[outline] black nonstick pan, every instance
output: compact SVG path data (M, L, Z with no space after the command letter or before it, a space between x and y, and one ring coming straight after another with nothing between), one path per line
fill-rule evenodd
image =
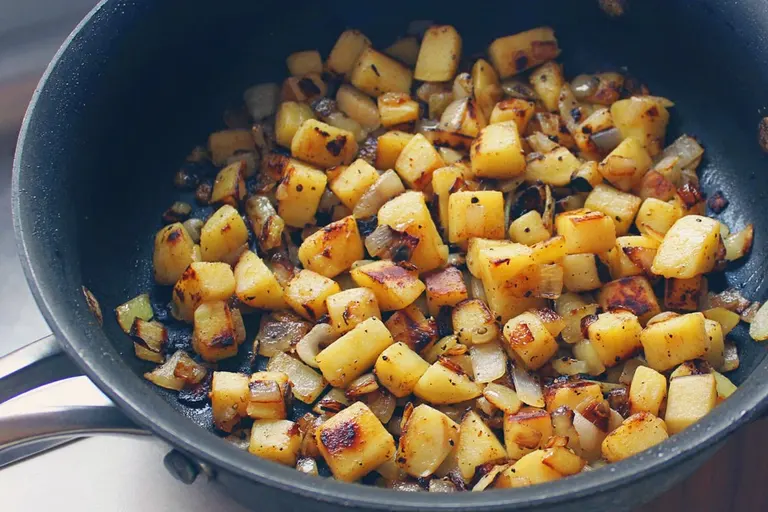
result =
M743 325L732 334L741 355L741 367L731 375L740 390L699 423L653 449L609 467L548 484L513 490L453 494L403 493L310 477L243 452L209 432L210 411L186 406L140 377L148 366L134 357L132 343L113 319L111 311L125 300L149 290L158 307L168 300L168 291L154 288L151 278L152 237L160 225L160 215L176 196L171 178L190 148L205 141L209 132L222 127L221 112L240 101L240 93L251 84L282 79L286 54L313 47L326 54L341 31L351 26L363 30L378 47L387 44L413 20L431 20L455 25L463 36L466 53L484 50L493 38L541 25L553 25L561 44L566 72L628 69L656 93L676 101L668 136L692 133L706 146L701 178L706 193L721 190L731 203L720 217L733 228L752 221L756 226L755 245L746 263L728 269L720 285L735 286L754 301L767 299L765 277L768 249L768 159L757 143L757 128L768 102L768 5L762 0L647 0L631 2L623 16L608 17L594 0L491 2L410 1L364 2L268 2L228 0L110 0L98 5L59 51L34 96L21 133L14 169L13 209L19 252L34 294L60 345L83 372L113 400L114 404L59 411L56 421L44 413L0 418L0 440L18 447L22 437L44 438L101 431L149 431L173 445L192 468L203 469L233 497L255 509L502 510L629 509L654 497L695 470L729 433L768 408L768 364L763 347L750 340ZM50 374L46 363L56 351L50 340L0 363L2 398L62 375ZM81 290L84 285L99 299L105 316L103 329L90 312ZM233 367L247 365L246 354Z

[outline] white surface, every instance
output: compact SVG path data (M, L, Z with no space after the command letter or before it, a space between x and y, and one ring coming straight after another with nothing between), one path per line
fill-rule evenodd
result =
M4 512L32 512L53 510L87 512L93 511L110 512L246 512L201 476L190 486L175 481L163 467L163 458L168 449L158 441L111 437L101 437L78 441L42 455L0 470L0 509Z

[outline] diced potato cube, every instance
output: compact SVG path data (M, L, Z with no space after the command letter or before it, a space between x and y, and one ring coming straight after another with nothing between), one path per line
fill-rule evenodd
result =
M408 474L416 478L427 477L435 472L453 449L459 439L459 426L445 414L425 404L415 407L402 428L397 455L398 465Z
M694 311L698 310L699 300L704 289L704 279L701 275L688 279L667 279L665 285L664 306L668 309L673 310Z
M350 272L352 278L358 286L371 289L376 297L381 309L387 311L402 309L414 302L425 289L424 283L419 279L415 270L411 270L406 266L387 260L381 260L357 267Z
M615 280L605 284L598 294L598 302L604 311L623 310L629 311L638 317L640 322L644 324L651 318L661 312L655 293L648 279L642 276L633 276Z
M362 52L367 48L371 46L370 40L363 34L356 30L347 30L340 35L331 52L327 60L327 67L331 72L349 77L355 63Z
M591 291L599 288L602 286L597 265L597 260L595 254L577 254L567 255L562 259L562 263L564 274L564 286L568 291L575 292Z
M449 194L449 242L456 244L466 243L470 238L477 237L491 239L501 239L505 237L504 220L504 195L499 191L463 191Z
M328 91L328 87L319 74L315 73L311 73L301 77L290 76L284 80L280 91L281 101L292 101L310 103L317 99L324 97Z
M533 182L539 181L554 186L565 186L570 183L573 173L577 171L582 164L566 147L560 147L550 152L542 155L537 155L528 161L525 171L525 177L526 181Z
M526 312L508 321L503 328L503 337L506 344L505 348L519 357L529 369L535 370L546 364L557 351L557 342L538 316L532 313Z
M343 333L347 332L363 321L370 318L381 318L381 314L379 308L377 300L372 291L366 288L351 288L329 296L326 300L329 318L329 322L336 332Z
M413 76L411 70L399 62L386 55L368 47L361 52L351 72L350 83L365 93L375 97L387 92L393 92L410 93Z
M230 157L241 151L245 152L254 151L256 148L255 142L250 130L242 129L232 129L212 133L209 137L208 145L211 155L212 162L218 167L225 165Z
M391 435L366 405L361 402L356 402L328 420L317 429L315 437L319 450L337 480L349 482L355 481L390 459L395 452L395 443Z
M452 325L457 337L463 344L468 345L484 344L498 339L499 329L495 319L491 312L483 301L479 299L467 299L456 305L452 312Z
M714 374L701 374L674 378L670 380L666 410L664 419L671 435L680 432L699 420L714 408L717 402L716 380Z
M732 331L740 322L740 316L736 313L721 307L716 307L702 312L706 318L717 322L720 324L723 334L726 335Z
M348 166L341 169L340 172L330 179L329 188L347 208L353 209L365 191L377 181L380 176L374 167L364 160L358 159Z
M660 443L668 438L667 426L663 420L649 413L641 412L629 417L617 428L606 437L602 444L602 456L610 462L617 462L639 453Z
M423 37L413 77L418 80L434 82L442 82L451 80L456 73L461 56L462 44L461 37L454 27L447 25L429 27Z
M626 138L599 164L598 169L607 181L619 190L628 191L638 184L652 163L650 156L640 143L632 138Z
M403 150L414 136L414 134L393 130L380 135L377 140L377 144L375 164L376 168L381 169L394 169L397 161L400 155Z
M551 234L544 224L541 214L535 210L531 210L511 222L509 228L509 236L512 241L530 246L550 239Z
M553 434L553 427L550 414L546 410L528 407L523 407L517 414L504 414L504 440L508 457L514 460L519 459L535 450L544 446Z
M256 254L250 251L245 251L241 256L234 270L236 286L235 292L239 300L251 307L262 309L275 310L284 309L288 306L284 298L283 289L272 272Z
M399 60L407 65L412 67L415 66L418 58L420 48L420 44L417 38L412 36L401 38L385 49L385 53Z
M649 96L634 96L627 99L617 101L611 105L611 113L614 123L624 138L632 138L641 144L652 157L660 153L663 146L669 117L669 113L657 98Z
M340 86L336 96L336 102L339 110L345 114L350 118L356 121L364 128L372 130L377 128L381 125L381 121L377 104L369 96L349 85L345 84Z
M636 316L628 311L619 310L598 315L596 320L589 324L587 331L589 341L597 353L602 364L608 368L615 366L621 361L630 357L641 348L641 334L642 328Z
M561 67L558 63L552 62L547 62L533 71L532 72L529 79L531 84L547 110L554 112L558 110L558 102L561 90L565 81Z
M496 319L502 324L524 312L533 309L545 307L547 303L546 299L533 297L519 297L509 289L501 286L494 286L484 282L484 289L487 299L488 305Z
M499 461L507 457L504 447L494 433L476 412L470 411L463 418L460 426L458 444L456 450L459 471L466 481L470 481L474 475L477 467L484 464Z
M561 263L566 255L566 246L564 237L558 235L544 241L536 243L531 247L533 252L532 257L535 264L548 264Z
M495 486L503 488L512 488L525 487L530 485L544 483L560 479L563 475L544 463L545 458L550 451L537 450L526 455L509 468L500 474Z
M631 413L634 414L641 412L646 412L658 417L660 408L667 394L667 382L665 377L660 373L652 369L645 366L639 366L635 371L630 387L629 394Z
M330 167L338 165L351 163L358 151L358 146L353 133L330 125L314 119L307 119L299 128L291 141L291 152L293 157L321 167Z
M232 372L214 371L212 380L210 396L214 425L220 430L230 433L246 414L246 408L249 395L249 379L247 375Z
M433 404L455 404L476 398L482 394L482 387L471 379L458 365L447 359L441 357L437 362L431 365L423 374L414 387L413 394L421 399Z
M286 301L298 314L311 321L315 321L327 313L326 298L342 290L335 281L310 270L304 269L290 280L284 291Z
M581 209L558 214L555 219L555 225L557 233L565 238L566 252L570 254L593 253L597 254L610 250L615 244L616 240L615 225L612 219L601 212L585 209Z
M290 148L294 137L300 127L306 120L315 118L310 106L305 103L287 101L281 103L278 109L275 120L275 137L278 144L286 148Z
M411 98L409 94L405 93L385 93L378 97L378 106L379 114L382 126L389 127L411 122L418 120L420 116L420 107L419 103Z
M464 184L462 168L458 166L447 166L434 171L432 177L432 189L438 200L439 219L441 228L444 233L448 233L450 228L449 218L450 220L449 205L451 191L455 192Z
M318 354L316 360L323 375L334 387L345 387L355 379L371 369L379 356L385 349L394 343L392 336L380 319L373 317L363 321Z
M624 236L616 238L616 247L607 253L606 258L606 262L609 266L612 278L616 279L637 275L646 274L651 275L651 267L659 245L659 242L649 236Z
M641 205L636 216L635 223L640 233L647 234L651 231L658 234L665 235L674 224L678 220L682 217L684 212L677 204L660 200L653 197L648 197Z
M587 401L603 400L603 394L599 384L592 382L581 381L577 380L560 384L554 384L546 389L545 394L546 410L551 413L560 407L565 406L572 410L576 410L577 406Z
M307 404L311 404L315 402L321 394L327 385L326 380L318 373L310 367L297 359L282 352L277 352L269 361L267 365L267 371L272 372L280 372L286 374L294 397L300 401Z
M546 466L554 470L563 476L569 476L581 472L587 462L568 448L561 446L554 446L546 450L542 462Z
M525 133L529 122L535 111L535 103L528 100L517 98L508 98L497 103L490 114L489 124L494 124L511 121L516 123L518 128L518 133Z
M295 466L299 453L302 437L298 424L288 420L266 420L255 420L251 428L251 434L249 448L249 453L289 466Z
M287 418L291 395L291 391L288 377L285 373L264 371L252 374L249 383L249 395L246 410L247 415L254 419L270 419L275 420Z
M500 83L498 75L495 70L488 62L483 59L478 59L473 66L471 74L472 82L472 90L478 106L482 112L485 119L488 119L493 111L496 104L503 96L503 90Z
M319 52L316 50L307 50L293 53L287 57L286 62L289 72L293 76L302 76L311 73L322 73L323 69L322 59Z
M248 230L242 218L236 209L229 205L224 205L213 214L204 225L201 231L200 243L202 256L205 261L222 261L239 249L248 242Z
M641 340L648 366L660 372L665 371L686 361L702 357L707 353L708 341L704 315L698 312L674 317L648 326L641 332Z
M403 342L416 352L424 352L430 348L437 339L438 334L436 322L431 319L427 319L422 310L413 303L405 308L396 312L387 320L385 324L396 342Z
M616 228L616 235L619 236L627 234L641 205L641 199L633 195L619 191L610 186L603 184L598 184L590 193L586 199L584 207L591 210L598 211L603 213L614 221Z
M490 125L482 129L476 139L472 144L470 152L473 173L480 178L495 178L500 179L513 178L523 173L526 167L523 151L517 125L513 122L504 122Z
M658 250L651 269L653 273L668 278L687 279L710 272L714 268L716 261L716 254L720 237L720 224L717 220L697 215L690 215L677 220L667 233Z
M223 168L217 175L214 182L210 202L213 203L222 203L231 205L235 207L245 198L246 190L244 177L245 165L245 161L237 161Z
M502 284L513 279L523 272L530 271L533 264L532 257L533 250L525 245L507 242L501 242L497 244L489 244L482 242L475 242L474 247L470 246L470 252L477 254L470 268L474 267L477 272L474 276L486 281Z
M400 153L395 163L395 169L406 184L411 188L418 190L424 189L431 181L433 171L445 165L445 164L433 145L428 141L424 135L419 133L412 137Z
M540 27L513 35L499 38L493 41L488 50L491 61L501 77L506 78L514 75L552 59L556 58L560 52L553 30L548 27Z
M193 262L185 271L174 287L172 295L172 311L175 318L189 322L193 321L193 314L196 308L203 302L222 301L227 300L235 293L236 283L231 267L227 264L223 263Z
M469 240L466 258L467 268L473 276L480 279L483 275L484 270L488 265L488 258L493 253L484 252L484 249L491 248L498 248L512 245L512 242L505 240L489 240L481 238L473 238Z
M153 259L154 278L157 283L163 285L172 285L176 283L189 265L194 261L193 252L194 242L187 231L181 223L175 223L162 228L155 236Z
M326 174L315 168L291 159L285 167L282 180L276 190L276 197L278 201L278 213L288 226L302 228L306 225L314 223L314 218L327 183L327 178Z
M445 268L428 273L424 278L426 289L427 305L430 315L437 316L441 307L453 307L464 300L468 299L468 293L463 274L460 270L453 266L449 266Z
M411 236L418 238L419 242L413 251L409 261L416 266L419 272L426 272L441 267L446 263L448 255L448 248L443 242L427 207L424 194L419 192L408 191L389 201L380 208L377 215L379 225L386 225L397 231L404 232Z
M192 347L204 360L213 362L232 357L237 356L238 347L244 340L244 335L241 337L235 324L235 315L224 301L215 301L202 304L194 310L194 325L192 341Z
M322 228L306 238L299 248L298 257L304 267L326 277L332 278L347 270L356 261L363 259L364 255L363 243L359 233L356 220L353 216L348 216L338 221L333 222Z
M376 362L374 372L379 382L396 397L401 398L411 394L418 381L427 370L430 365L404 343L399 342L390 346L381 353Z

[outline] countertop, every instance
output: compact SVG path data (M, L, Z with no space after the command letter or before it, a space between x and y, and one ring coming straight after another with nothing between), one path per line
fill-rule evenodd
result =
M0 470L1 509L5 512L24 512L55 509L91 511L102 510L131 512L164 511L206 512L214 509L225 512L245 510L201 479L189 486L177 482L164 469L162 459L168 449L159 440L104 437L81 440ZM94 0L72 0L56 2L0 0L0 104L0 250L0 356L50 332L35 305L26 285L15 251L10 213L10 167L18 122L43 66L69 30ZM732 510L745 511L768 510L768 486L763 482L768 470L768 420L761 420L746 426L731 436L723 448L693 476L650 504L639 509L644 512L695 510L699 512ZM60 28L47 31L44 37L17 37L30 22L40 17L42 3L51 4L44 22ZM21 49L10 58L7 50L10 44L8 34L15 35ZM15 22L8 16L13 10Z

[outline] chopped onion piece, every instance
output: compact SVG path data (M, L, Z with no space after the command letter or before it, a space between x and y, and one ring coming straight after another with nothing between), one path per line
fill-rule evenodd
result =
M621 374L619 378L619 383L627 385L630 385L634 376L635 372L637 368L646 364L642 360L637 358L633 358L625 362Z
M573 426L578 434L580 444L582 451L582 457L589 461L594 461L600 459L602 455L601 449L601 445L607 434L601 430L579 413L574 413Z
M144 374L145 378L156 385L164 388L178 391L182 389L186 383L185 379L175 375L176 366L181 359L185 356L189 357L184 351L179 350L167 359L165 363L157 367L150 372Z
M619 145L622 140L621 134L617 127L613 127L608 129L600 131L591 135L590 138L600 152L605 154L609 153Z
M543 264L538 266L538 277L539 281L535 291L534 296L549 299L556 299L562 294L564 283L564 271L562 266L557 264Z
M354 399L375 391L379 389L379 385L373 373L367 373L355 379L350 383L345 392L346 398Z
M709 293L709 306L712 308L721 307L739 314L743 313L752 303L752 302L742 296L740 292L734 289L729 289L717 294L713 293Z
M564 357L562 358L556 358L552 360L552 367L559 375L572 375L585 374L589 372L589 367L587 363L581 360Z
M374 470L381 475L381 476L390 481L403 480L408 476L396 462L397 456L397 451L393 450L390 459L389 459Z
M578 455L582 456L582 451L578 433L575 429L573 424L575 412L566 406L561 406L551 413L554 435L569 439L566 445Z
M510 467L509 463L502 465L497 465L491 468L486 474L481 477L472 489L473 492L477 492L485 490L492 485L500 473Z
M719 369L721 372L726 373L735 370L739 367L740 363L737 348L733 343L725 343L724 352L724 361L723 367Z
M488 383L500 378L506 373L507 363L507 357L499 342L495 341L478 345L472 345L469 349L470 355L475 381L479 383Z
M514 414L518 412L522 406L522 402L515 391L505 386L494 383L489 383L485 388L483 392L483 397L495 407L501 410L506 414Z
M254 119L258 121L274 114L276 110L280 95L280 86L275 83L265 83L250 87L244 92L243 97L249 112Z
M405 232L398 231L387 225L379 225L365 240L365 246L369 254L374 257L382 259L391 259L396 261L409 260L413 252L419 243L419 238L412 236Z
M586 362L589 370L588 373L591 375L599 375L605 372L605 367L602 363L595 349L591 344L589 340L583 340L573 345L573 353L577 358Z
M618 412L613 409L610 409L610 412L608 428L608 434L620 426L624 420L624 418Z
M317 462L312 458L306 457L302 457L297 460L296 468L299 472L310 475L318 476L318 469Z
M392 417L396 407L396 397L384 389L379 389L371 393L366 396L366 402L369 408L379 420L383 424L387 424Z
M524 369L516 365L511 368L511 373L518 398L527 405L540 408L545 406L543 391L537 377L529 373Z
M440 124L440 128L446 131L453 132L458 132L461 126L467 110L468 101L467 98L461 98L454 101L447 106L441 117Z
M749 330L750 337L756 341L763 341L768 340L768 302L765 302L759 309L752 320Z
M325 379L311 368L300 361L284 353L278 353L269 360L267 367L267 371L281 371L287 375L292 388L293 394L297 399L305 403L313 403L327 385Z
M134 342L134 346L135 354L138 358L143 360L160 364L164 362L165 358L163 354L159 352L152 350L146 346L140 343Z
M761 306L759 302L752 302L740 315L740 319L746 323L751 324L755 317Z
M319 368L316 358L322 348L328 345L339 337L329 324L322 323L314 326L296 345L296 353L303 362L314 368Z
M470 286L470 291L471 297L487 302L487 299L482 282L478 279L474 277L471 277Z
M266 381L252 381L249 385L249 402L260 404L271 404L283 402L283 394L277 382L265 380Z
M754 228L752 224L750 224L737 233L731 234L723 239L723 242L726 248L726 261L733 261L742 257L749 252L752 246L754 235Z
M309 323L300 320L292 321L286 318L276 318L270 315L262 318L260 328L256 338L258 345L258 353L263 356L272 357L278 353L289 351L296 344L309 332Z
M381 207L388 201L401 193L405 192L405 187L395 171L390 169L382 174L378 179L362 196L356 205L353 211L354 216L359 219L371 217L376 214Z
M439 492L443 493L450 492L457 492L456 486L450 481L446 479L439 478L432 478L429 483L429 492Z
M658 169L663 161L666 167L672 162L672 169L678 171L688 167L703 156L704 150L700 144L694 139L687 135L682 135L671 144L664 149L655 159L657 163L654 169Z
M737 386L726 377L717 371L713 370L711 373L714 375L716 382L716 386L718 397L721 399L726 399L731 395L737 390Z
M313 412L320 414L327 413L334 414L339 412L351 404L351 401L348 399L343 390L337 388L333 388L317 402L313 408Z

